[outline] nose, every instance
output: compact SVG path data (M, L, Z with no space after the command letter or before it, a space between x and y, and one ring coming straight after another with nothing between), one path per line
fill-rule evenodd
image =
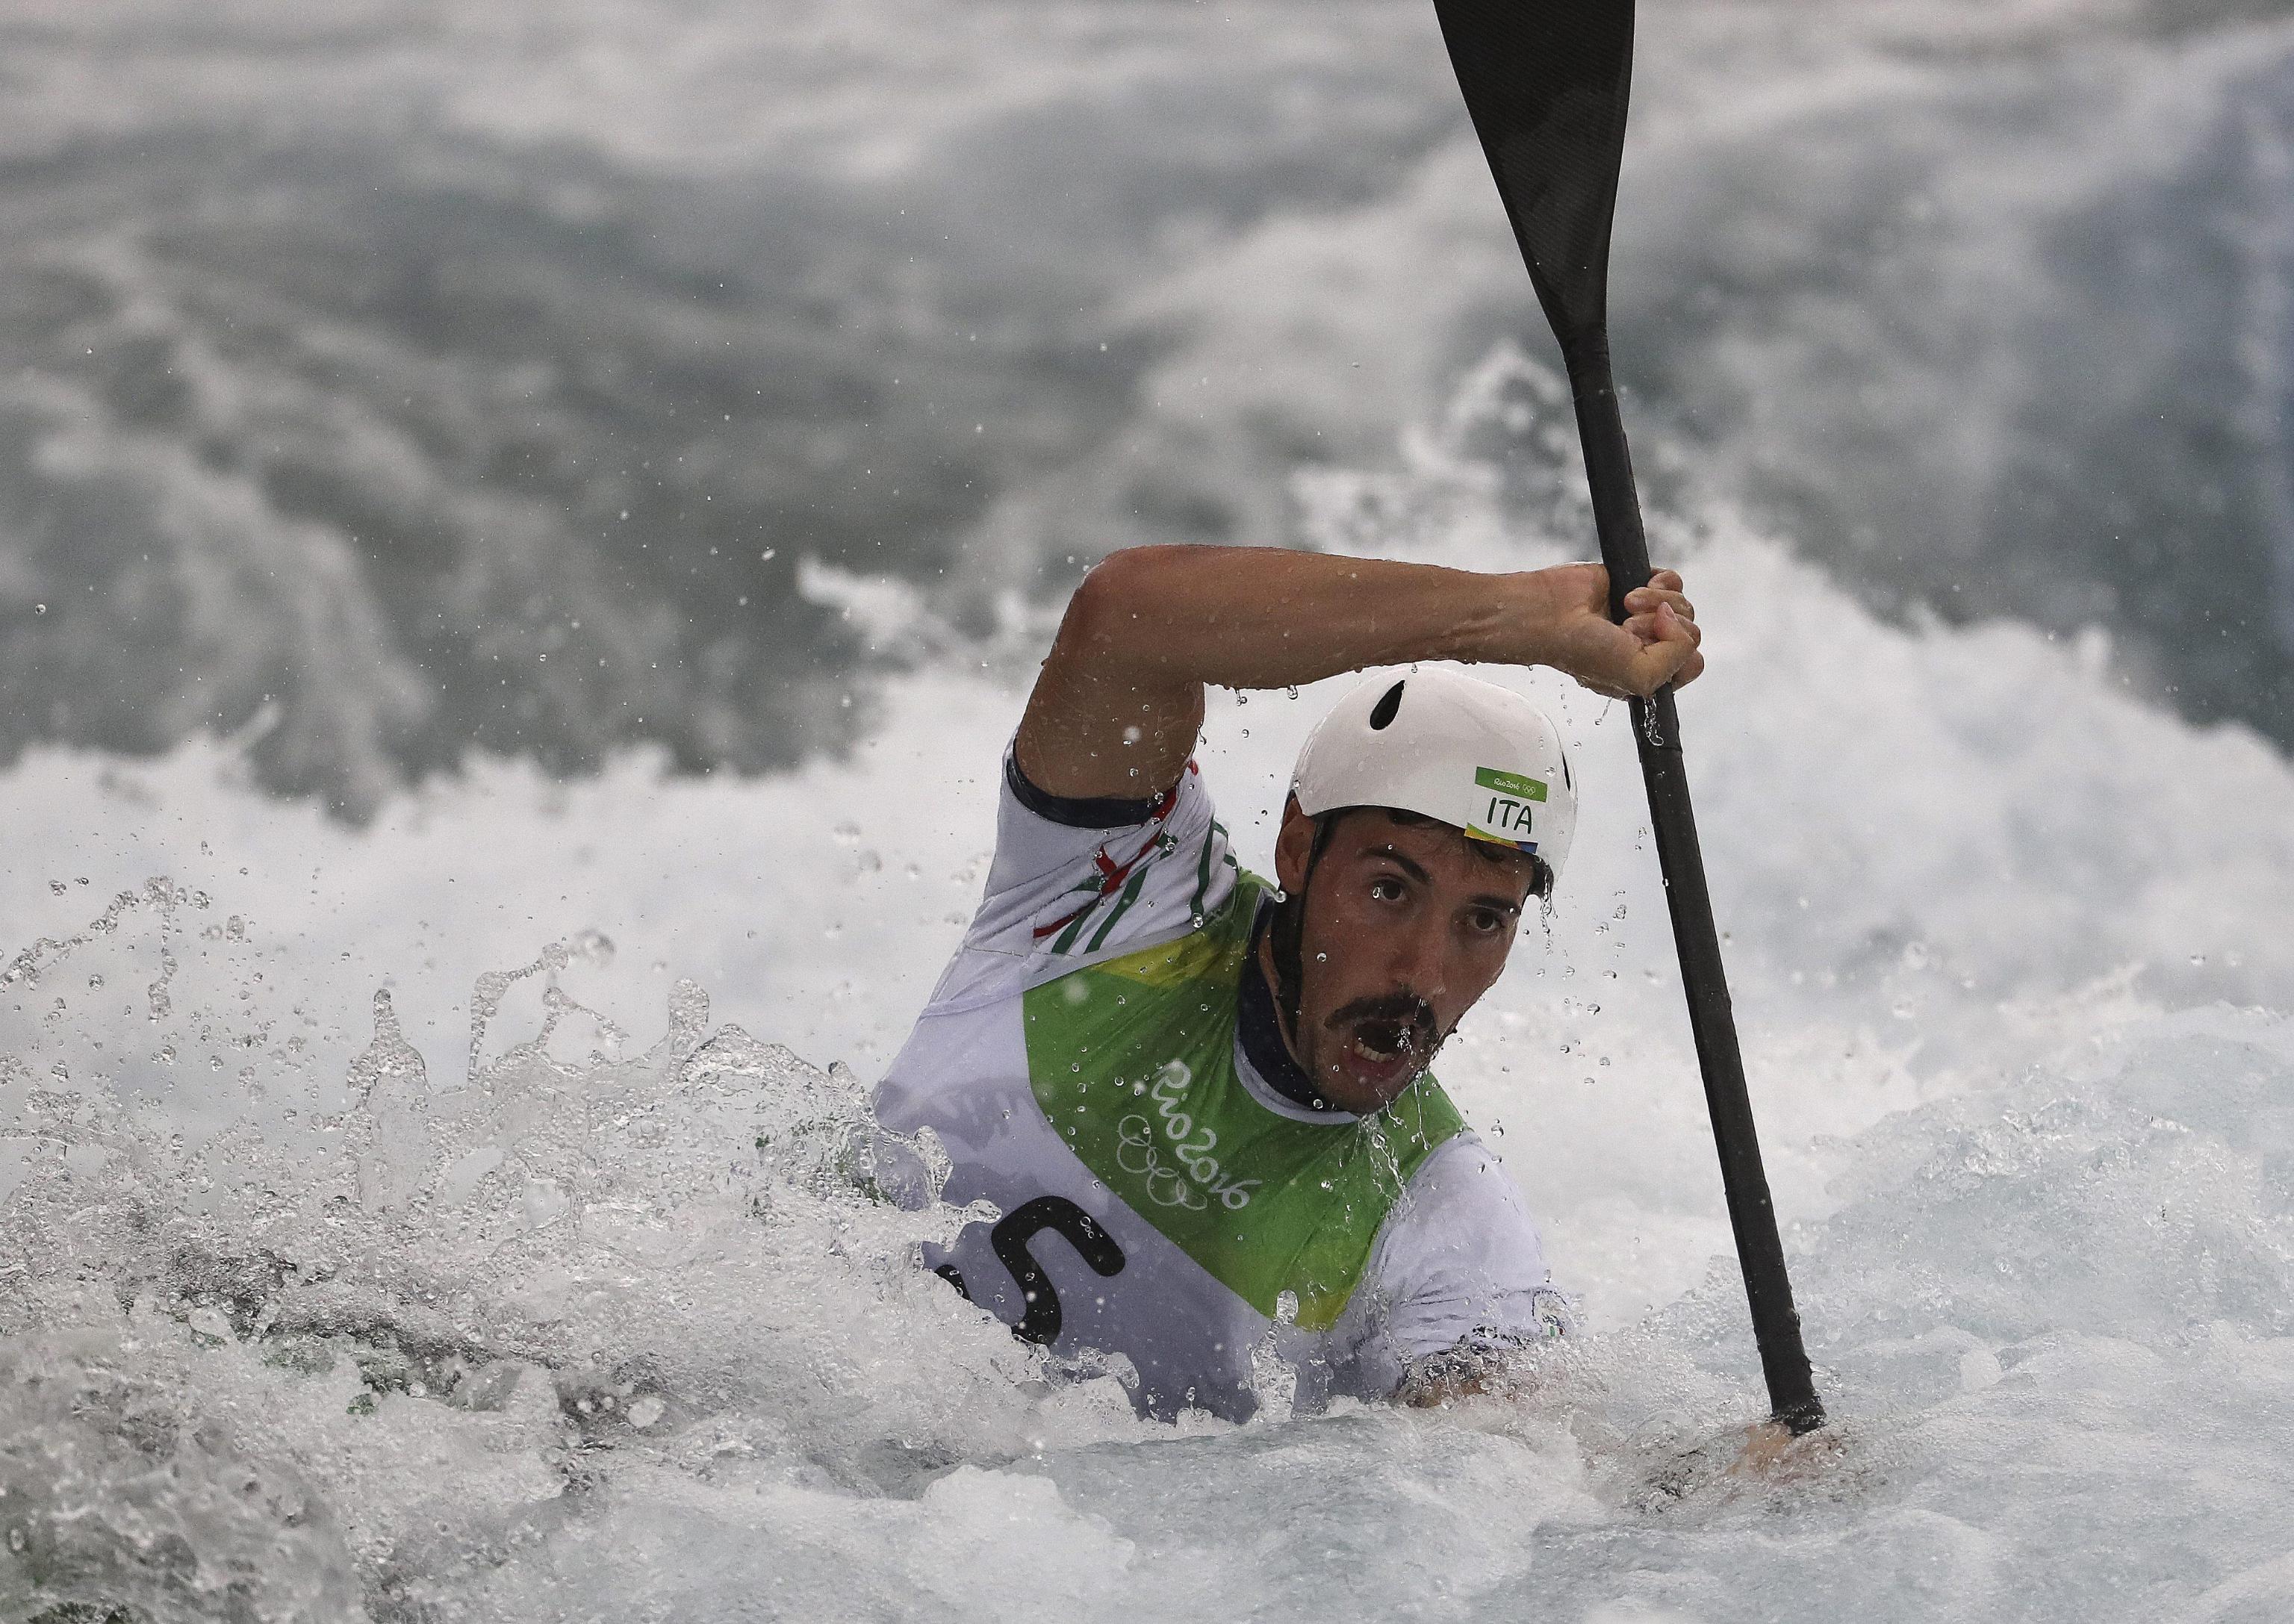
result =
M1389 938L1387 970L1390 984L1397 992L1405 990L1430 1003L1444 991L1446 977L1443 935L1438 920L1416 920L1397 929Z

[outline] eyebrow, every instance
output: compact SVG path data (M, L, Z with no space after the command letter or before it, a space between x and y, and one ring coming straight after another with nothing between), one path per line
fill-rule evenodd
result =
M1371 849L1365 855L1389 860L1421 884L1432 885L1432 876L1423 866L1391 845L1387 844ZM1525 902L1497 894L1483 893L1469 898L1469 905L1492 907L1517 915L1524 910Z
M1432 878L1428 871L1390 844L1386 844L1371 849L1366 855L1387 859L1404 871L1409 876L1421 883L1431 885Z

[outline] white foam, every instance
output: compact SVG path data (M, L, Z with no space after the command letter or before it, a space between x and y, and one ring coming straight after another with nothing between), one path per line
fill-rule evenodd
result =
M2294 1043L2277 1005L2290 979L2294 769L2244 732L2193 730L2132 699L2087 646L2013 626L1886 625L1770 540L1714 511L1698 537L1660 524L1658 550L1688 564L1713 669L1682 701L1701 817L1772 1175L1843 1455L1799 1487L1744 1487L1718 1474L1726 1433L1760 1404L1622 711L1530 676L1573 731L1587 806L1562 903L1442 1066L1530 1193L1598 1336L1526 1393L1429 1417L1365 1409L1249 1429L1137 1423L1108 1376L1057 1379L907 1260L946 1213L907 1217L872 1198L861 1092L922 999L981 879L999 746L1016 716L1025 662L950 653L888 686L875 728L849 758L753 782L670 780L642 757L571 787L495 762L394 803L364 831L251 792L216 745L138 765L46 751L8 773L0 910L29 954L0 1000L0 1105L12 1114L6 1409L19 1525L86 1567L76 1596L188 1617L248 1554L293 1544L303 1579L248 1590L256 1617L332 1617L419 1606L441 1616L1127 1618L1146 1612L1701 1619L2266 1614L2286 1598L2270 1462L2283 1455ZM1322 475L1299 494L1328 537L1491 566L1558 556L1553 538L1509 533L1475 433L1554 390L1501 353L1395 475ZM1265 862L1281 774L1322 694L1216 702L1201 757L1249 861ZM126 1550L177 1529L193 1566L130 1579ZM147 1506L139 1471L177 1474Z

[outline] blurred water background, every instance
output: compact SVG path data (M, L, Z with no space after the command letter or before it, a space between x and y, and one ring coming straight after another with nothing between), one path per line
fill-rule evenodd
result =
M984 628L999 595L1053 593L1100 552L1134 540L1297 540L1288 476L1301 465L1379 462L1497 341L1545 345L1424 10L1411 4L688 3L216 4L19 0L0 17L0 662L11 695L0 752L52 741L149 753L199 732L245 737L264 784L365 816L395 787L486 751L581 774L630 742L659 741L681 769L765 769L843 743L875 654L803 575L808 563L911 583L957 626ZM1693 5L1660 3L1647 11L1617 249L1618 352L1656 488L1745 504L1871 604L2111 631L2122 672L2180 713L2294 739L2294 146L2283 7L2251 0Z

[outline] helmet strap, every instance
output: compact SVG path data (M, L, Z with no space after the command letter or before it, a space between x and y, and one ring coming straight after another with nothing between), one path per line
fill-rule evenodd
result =
M1297 1052L1303 978L1303 932L1306 899L1313 874L1331 840L1340 812L1326 814L1315 820L1315 832L1303 875L1295 893L1287 891L1275 905L1271 923L1270 953L1273 971L1276 1011L1294 1054Z

